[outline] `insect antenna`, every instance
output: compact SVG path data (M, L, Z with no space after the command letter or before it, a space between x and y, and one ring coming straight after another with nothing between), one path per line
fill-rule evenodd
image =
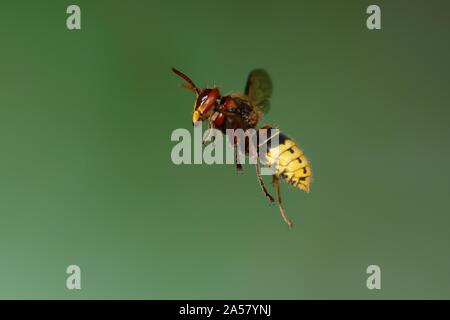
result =
M187 82L188 83L185 83L181 84L181 86L197 94L197 97L200 93L200 91L191 79L186 75L180 71L175 68L172 67L171 70L176 74Z

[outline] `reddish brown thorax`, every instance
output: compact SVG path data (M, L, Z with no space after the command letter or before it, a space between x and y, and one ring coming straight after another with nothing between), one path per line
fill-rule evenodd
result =
M225 119L225 114L224 116L223 112L232 112L238 107L235 101L229 96L228 96L223 99L225 99L218 107L216 112L212 115L211 119L214 123L215 127L216 127L220 128L222 125Z

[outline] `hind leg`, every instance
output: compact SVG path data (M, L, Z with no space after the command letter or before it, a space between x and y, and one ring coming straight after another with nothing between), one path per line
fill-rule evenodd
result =
M278 203L281 215L284 221L285 221L289 228L292 228L293 224L293 223L288 217L285 212L285 210L282 203L281 194L280 188L279 179L277 175L273 175L273 183L276 190Z
M256 161L256 172L258 180L263 192L268 199L271 204L274 202L274 199L267 190L265 186L264 182L260 173L260 168L259 163L260 162Z

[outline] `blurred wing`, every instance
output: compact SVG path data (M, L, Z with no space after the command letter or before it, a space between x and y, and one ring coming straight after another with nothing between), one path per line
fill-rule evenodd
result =
M273 88L271 79L268 73L263 69L256 69L251 71L248 77L246 86L245 93L249 98L252 104L260 109L264 113L268 113L270 110L270 102L269 100L272 95Z

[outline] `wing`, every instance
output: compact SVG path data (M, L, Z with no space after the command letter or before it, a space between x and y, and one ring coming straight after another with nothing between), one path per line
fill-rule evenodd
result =
M268 73L263 69L256 69L251 71L248 77L246 86L245 93L249 98L252 104L260 109L264 113L268 113L270 109L270 102L269 100L272 95L273 88L271 79Z

